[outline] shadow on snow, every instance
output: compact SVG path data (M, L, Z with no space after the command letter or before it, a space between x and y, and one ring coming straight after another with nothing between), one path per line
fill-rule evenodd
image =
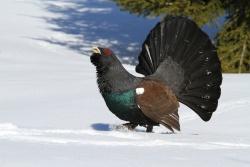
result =
M34 38L37 40L41 40L49 43L61 45L77 51L88 56L90 54L89 49L93 46L111 47L122 60L126 63L136 63L141 45L149 31L155 24L159 18L155 19L147 19L131 15L125 12L121 12L117 6L112 2L104 0L85 0L81 1L75 0L46 0L44 2L47 10L59 17L44 17L47 23L52 26L51 30L68 35L73 36L75 40L68 40L64 38Z

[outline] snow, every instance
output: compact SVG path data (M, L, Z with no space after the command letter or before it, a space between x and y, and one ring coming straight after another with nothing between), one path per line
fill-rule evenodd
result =
M66 42L70 41L77 42L77 36L51 30L52 25L44 21L43 17L54 18L62 16L49 12L45 7L49 3L65 8L73 8L75 4L68 1L58 0L43 1L35 0L9 0L0 2L0 19L1 23L0 32L0 141L0 167L49 167L84 166L88 167L107 166L117 166L121 167L132 166L193 166L250 166L250 160L250 118L249 114L250 102L250 75L245 75L223 74L222 96L217 110L210 121L205 123L189 109L182 105L179 110L181 122L181 133L171 134L163 127L154 128L154 133L145 133L143 128L138 128L133 132L125 130L117 130L116 126L124 123L114 116L107 108L97 89L95 71L94 67L90 62L88 56L72 50L67 47L36 39L43 38L52 39L56 38ZM109 10L91 9L81 8L82 12L108 12ZM134 73L134 67L126 65L128 70ZM90 49L88 44L85 49Z

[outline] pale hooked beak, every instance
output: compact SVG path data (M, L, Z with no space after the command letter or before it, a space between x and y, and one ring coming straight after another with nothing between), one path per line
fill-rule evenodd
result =
M97 47L93 47L92 50L92 52L97 54L101 54L101 52L99 48Z

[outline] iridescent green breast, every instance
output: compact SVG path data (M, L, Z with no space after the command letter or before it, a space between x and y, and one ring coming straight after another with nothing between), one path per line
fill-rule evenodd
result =
M126 91L118 93L114 93L104 94L103 96L107 105L111 112L117 116L119 118L123 120L133 122L137 122L141 120L143 116L141 112L137 106L135 99L135 90L128 90L130 91Z

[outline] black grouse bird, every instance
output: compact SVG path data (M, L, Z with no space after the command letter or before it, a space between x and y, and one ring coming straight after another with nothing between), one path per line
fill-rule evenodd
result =
M97 74L97 82L101 93L110 111L120 119L130 122L123 125L132 130L139 125L146 127L146 132L152 132L153 127L161 124L173 132L176 130L180 131L179 118L178 112L179 102L183 103L196 112L202 120L209 121L213 113L216 109L221 92L220 86L222 82L221 66L217 54L215 46L212 44L208 36L192 21L184 17L167 16L164 20L159 23L151 30L143 44L141 52L138 58L140 63L136 66L136 72L143 74L146 77L137 77L129 73L110 49L97 47L93 48L93 53L91 57L91 62L96 66Z

